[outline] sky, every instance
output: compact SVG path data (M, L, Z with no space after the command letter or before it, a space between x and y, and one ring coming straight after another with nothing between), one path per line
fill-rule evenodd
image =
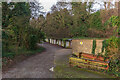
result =
M45 12L44 16L46 16L47 13L51 11L51 9L49 9L59 1L61 0L37 0L40 4L41 2L41 5L45 8L42 10L41 11ZM103 1L101 0L93 0L97 3L94 4L92 9L95 11L91 12L92 13L93 13L101 9L104 9L104 0ZM64 1L66 0L62 0ZM69 1L70 1L71 0L69 0Z
M58 0L38 0L44 8L44 10L42 11L49 12L51 7L52 7L52 5L56 4ZM95 4L93 7L93 9L97 10L96 11L100 9L100 8L104 8L102 7L98 4ZM99 3L100 3L102 2L96 1ZM103 5L104 4L102 4L102 5Z
M50 9L52 6L53 5L57 3L57 0L38 0L44 8L44 10L42 11L49 12L50 10Z
M43 12L44 11L45 12L49 12L51 7L55 4L58 3L56 2L61 0L38 0L37 1L41 3L41 4L44 8ZM104 4L101 3L101 1L107 1L105 0L94 0L99 3L102 4L101 6L99 4L95 4L93 7L93 9L97 10L96 11L100 9L100 8L104 8L103 7L102 5ZM109 1L118 1L116 0L106 0ZM72 0L75 1L81 1L79 0ZM13 0L7 0L8 2ZM66 1L64 0L62 0L62 1ZM71 0L66 0L68 1L69 1ZM16 0L16 1L17 1L18 0ZM84 1L85 0L83 0L83 1ZM91 0L91 1L92 1L93 0Z

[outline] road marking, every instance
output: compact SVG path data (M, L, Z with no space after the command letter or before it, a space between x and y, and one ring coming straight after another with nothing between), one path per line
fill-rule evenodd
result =
M49 70L53 72L54 71L54 67L50 68Z

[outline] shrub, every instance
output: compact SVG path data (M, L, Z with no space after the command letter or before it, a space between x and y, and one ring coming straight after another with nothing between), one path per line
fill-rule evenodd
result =
M111 56L110 62L109 65L109 71L113 72L114 75L119 76L120 76L119 73L120 75L119 71L120 73L120 55L118 51L118 38L114 36L110 38L111 39L106 40L107 45L106 50L107 55L110 56Z
M96 44L96 40L93 40L93 43L92 54L95 55Z
M29 49L33 50L34 49L36 48L36 44L38 40L36 35L32 35L32 33L29 37Z

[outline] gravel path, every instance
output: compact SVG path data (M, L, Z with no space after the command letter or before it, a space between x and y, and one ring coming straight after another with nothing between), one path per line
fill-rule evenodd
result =
M54 67L54 56L57 51L58 50L62 49L61 47L50 45L52 44L45 43L43 44L38 44L46 48L46 51L39 54L35 56L29 58L20 63L19 63L11 68L12 69L8 71L2 75L4 79L5 78L53 78L54 76L53 77L53 72L49 70L50 68Z

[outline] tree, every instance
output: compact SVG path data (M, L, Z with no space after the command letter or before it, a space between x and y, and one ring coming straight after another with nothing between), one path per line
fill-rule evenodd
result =
M50 14L49 12L47 15L46 20L45 24L46 22L44 29L43 29L47 36L53 38L61 38L70 37L70 30L69 30L71 22L72 22L71 17L72 17L69 12L66 8L62 9L60 11L56 11Z
M42 15L40 15L37 19L33 17L30 22L31 25L35 28L39 28L41 30L44 25L45 21L45 17Z
M71 5L69 2L64 2L58 1L56 4L51 7L52 12L59 11L62 9L67 8L65 9L70 9Z
M74 18L73 23L74 29L71 29L73 35L76 36L86 36L87 38L87 33L86 32L88 25L87 25L88 11L86 10L87 8L87 3L85 2L86 3L79 2L75 3L77 2L72 2L72 9L74 16L73 20Z
M40 14L45 14L45 12L41 11L45 8L44 7L40 5L42 4L35 0L32 2L30 2L31 15L31 16L36 18L39 17Z
M38 31L35 27L31 27L30 22L29 23L31 16L31 12L30 8L29 3L21 2L23 3L3 3L3 11L7 10L3 15L3 37L2 35L3 39L3 44L4 42L3 46L6 45L9 49L9 46L16 46L15 49L16 47L16 52L20 46L21 47L22 47L26 49L35 49L36 47L36 43L39 41L38 36L41 39L43 39L44 34L38 29ZM12 8L10 7L13 6ZM7 21L8 23L5 22ZM5 25L5 29L4 27ZM5 51L4 49L3 51Z

